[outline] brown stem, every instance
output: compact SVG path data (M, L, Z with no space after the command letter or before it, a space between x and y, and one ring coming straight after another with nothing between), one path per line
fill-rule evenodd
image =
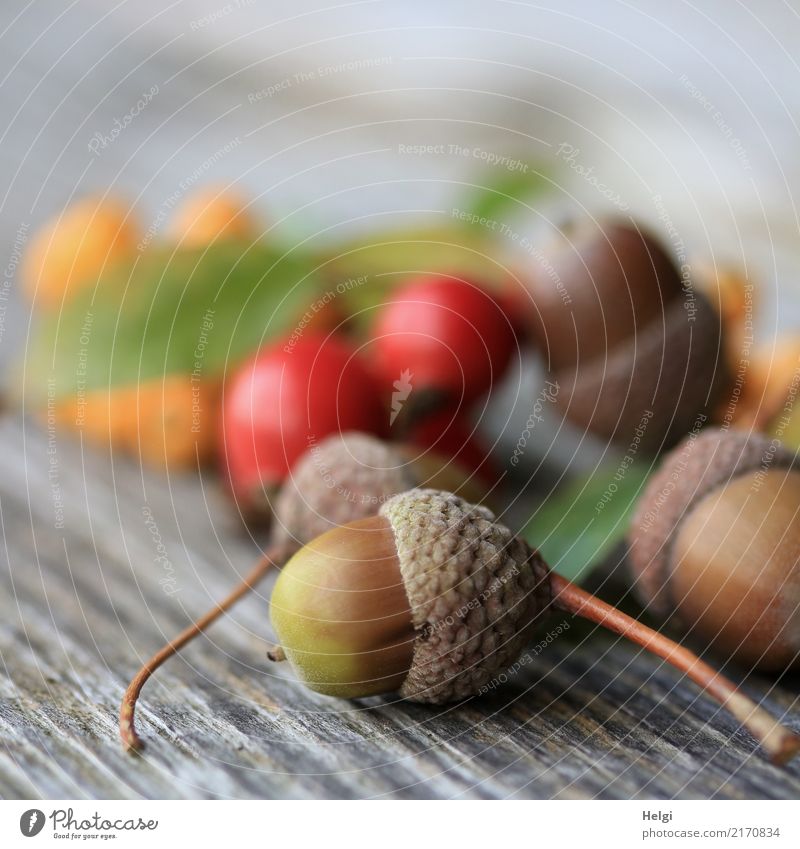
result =
M270 661L276 663L285 662L287 658L284 650L281 645L275 645L267 652L267 656Z
M277 548L265 553L254 568L235 588L226 598L189 626L148 660L131 681L122 699L119 716L119 731L123 744L127 750L138 750L144 745L135 728L135 712L137 700L145 683L162 664L179 651L196 636L203 632L240 599L249 592L282 557L282 553Z
M437 412L453 400L449 392L433 387L423 387L412 394L397 411L391 411L396 414L392 424L392 437L394 441L406 442L417 424L428 416Z
M743 725L748 728L769 755L772 763L784 764L800 751L800 737L777 721L772 716L737 689L733 683L700 659L692 652L585 591L562 577L552 573L551 585L556 607L601 625L658 655L684 673L719 702Z

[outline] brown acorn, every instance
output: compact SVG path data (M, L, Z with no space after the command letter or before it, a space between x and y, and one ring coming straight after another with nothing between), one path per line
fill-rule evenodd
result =
M797 667L800 654L800 474L795 455L783 449L778 441L756 434L716 429L690 436L667 457L646 488L631 523L629 561L638 595L650 610L726 660L732 659L747 667L775 671Z
M552 246L543 250L543 258L530 281L531 291L537 313L533 334L545 359L549 380L559 386L554 403L571 423L612 442L628 446L636 432L638 447L653 452L675 443L704 416L709 418L719 397L731 380L723 350L723 331L720 317L702 293L685 284L671 259L654 238L631 223L583 221L568 228Z
M217 620L239 600L256 586L271 569L282 564L303 545L329 530L345 523L371 516L393 495L416 486L436 486L454 490L473 500L479 500L487 493L482 485L457 463L430 451L420 453L416 447L389 444L366 434L351 432L330 436L313 447L298 461L282 488L276 501L272 543L255 567L226 598L189 626L148 660L131 681L121 705L121 726L126 745L135 749L140 743L133 725L136 702L145 683L162 664Z
M433 490L413 490L386 501L377 517L337 528L312 541L290 560L276 583L271 600L271 618L285 654L308 686L325 694L351 698L397 690L403 697L437 704L471 696L517 659L551 601L548 570L538 553L497 522L488 508L471 505L454 495ZM391 648L397 663L387 663L386 648Z
M682 297L682 282L674 263L655 238L632 223L618 220L595 220L587 218L568 223L542 251L543 259L529 281L537 315L533 333L553 372L602 357L654 320L662 317L667 304Z
M536 551L497 520L486 507L471 505L451 493L418 489L392 497L381 508L378 516L329 531L297 552L282 570L271 599L271 620L281 642L272 659L288 659L306 686L328 695L351 699L391 692L413 701L436 704L457 701L486 692L524 650L540 622L552 610L561 610L603 625L672 663L733 713L751 731L777 763L787 760L800 749L800 740L742 694L732 684L687 650L551 572Z

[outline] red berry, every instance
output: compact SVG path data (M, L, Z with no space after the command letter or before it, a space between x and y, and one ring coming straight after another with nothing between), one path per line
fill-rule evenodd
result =
M293 341L284 340L260 352L240 369L226 389L223 406L223 456L232 491L242 510L250 515L269 514L269 500L292 466L313 444L334 433L354 430L380 435L387 430L388 420L372 376L352 346L339 338L311 333Z
M495 380L500 378L508 365L515 346L515 335L512 325L495 298L479 286L458 278L441 275L428 275L410 282L397 291L381 310L375 325L373 348L376 369L385 393L397 380L410 373L410 387L417 396L435 394L440 403L446 403L449 407L473 401L487 392Z

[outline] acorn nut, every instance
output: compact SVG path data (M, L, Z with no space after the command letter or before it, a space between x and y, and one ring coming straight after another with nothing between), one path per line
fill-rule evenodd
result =
M717 429L690 436L668 456L646 487L631 523L629 561L638 594L649 609L725 659L732 659L747 667L775 671L797 668L800 648L800 472L795 455L781 448L778 441L761 435Z
M572 424L617 444L629 445L635 432L640 449L655 452L676 442L700 420L710 417L721 394L732 383L723 351L722 321L703 293L683 281L673 261L654 238L630 222L584 220L569 226L552 245L543 249L544 260L529 281L536 312L533 333L544 356L549 379L560 387L554 403Z
M593 621L664 658L728 709L756 737L775 763L785 762L800 750L800 739L736 689L733 684L686 649L550 571L537 552L498 521L486 507L472 505L450 492L417 489L394 496L383 504L378 515L330 530L301 549L289 560L275 585L271 606L272 621L283 644L269 653L270 660L290 660L302 680L312 688L329 695L352 698L395 692L407 699L435 704L459 700L477 694L519 657L536 626L550 609L558 609ZM151 671L207 625L214 610L155 656L131 683L120 707L120 735L128 750L142 746L134 726L135 699ZM238 598L250 589L247 578L229 598Z

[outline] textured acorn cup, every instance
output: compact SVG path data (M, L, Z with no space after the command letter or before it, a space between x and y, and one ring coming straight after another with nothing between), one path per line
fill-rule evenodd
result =
M144 685L160 666L198 635L206 630L238 601L252 590L274 566L282 564L303 545L329 530L349 522L374 515L382 504L393 495L420 485L440 487L455 491L472 500L481 500L486 493L475 476L471 476L456 463L433 452L420 453L411 447L387 444L376 438L362 433L351 432L340 435L332 435L311 448L296 464L277 497L272 544L255 567L229 595L151 657L140 669L127 688L120 709L120 733L127 748L136 749L143 746L134 725L136 703Z
M777 671L797 666L800 652L800 473L794 456L763 435L714 429L686 439L665 460L646 488L631 523L629 562L639 597L651 610L726 659L733 659L748 667Z
M471 475L457 463L435 452L421 452L410 446L387 443L367 434L350 432L329 437L314 446L295 464L276 501L274 535L275 542L291 552L328 530L358 519L375 515L381 505L393 495L421 486L451 491L471 501L482 501L487 492L475 475Z
M391 498L376 516L328 532L296 553L286 565L276 583L271 602L271 619L281 643L269 656L274 660L289 660L301 680L311 689L333 696L355 698L395 692L405 699L436 704L461 700L479 693L519 657L535 629L551 607L589 619L635 642L674 665L727 708L758 739L775 762L785 762L800 749L800 740L735 688L733 684L687 650L550 571L537 552L499 523L486 507L476 507L451 494L432 490L413 490Z
M723 330L720 317L701 293L683 290L683 282L672 260L654 238L628 223L584 221L569 227L551 249L544 249L548 267L537 271L530 285L537 312L534 333L546 360L550 378L560 386L554 403L572 424L613 442L629 445L636 432L638 447L652 452L673 444L692 428L700 415L710 416L722 392L731 382L722 350Z

